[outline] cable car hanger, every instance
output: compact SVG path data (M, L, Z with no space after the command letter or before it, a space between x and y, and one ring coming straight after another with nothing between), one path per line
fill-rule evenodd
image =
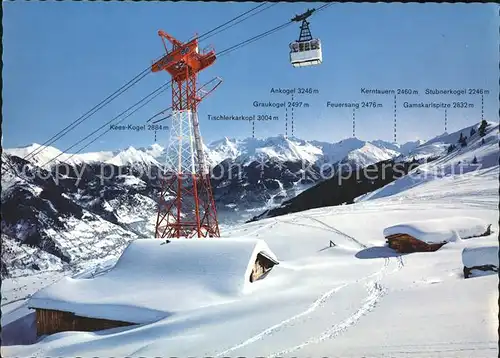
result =
M309 16L311 16L315 9L308 9L306 12L300 15L296 15L295 17L291 19L291 21L298 22L306 20Z

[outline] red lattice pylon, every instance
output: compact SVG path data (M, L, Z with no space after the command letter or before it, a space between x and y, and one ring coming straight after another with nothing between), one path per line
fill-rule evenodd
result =
M208 92L202 88L197 91L197 74L202 70L213 64L216 58L215 51L211 50L202 54L198 50L198 40L196 39L184 44L162 31L158 31L167 53L158 61L152 65L152 72L167 71L172 77L172 124L170 128L170 139L166 151L166 171L161 179L162 185L158 202L158 211L155 232L155 238L165 238L220 237L216 208L211 187L210 176L205 160L202 139L200 133L197 112L197 104L219 85L220 81ZM168 51L165 38L172 44L172 49Z

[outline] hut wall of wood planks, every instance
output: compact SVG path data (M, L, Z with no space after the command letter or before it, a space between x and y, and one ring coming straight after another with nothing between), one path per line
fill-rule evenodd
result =
M411 235L405 234L395 234L386 237L386 241L389 247L395 250L400 253L425 252L431 252L436 251L443 246L447 242L429 244L417 239Z
M463 269L464 278L466 279L470 277L473 271L474 270L481 271L485 272L490 271L498 273L498 267L497 267L493 265L480 265L482 266L478 266L468 267L464 266Z
M103 319L85 317L76 315L71 312L35 308L36 311L37 336L47 335L60 332L69 331L85 331L87 332L134 325L133 323Z

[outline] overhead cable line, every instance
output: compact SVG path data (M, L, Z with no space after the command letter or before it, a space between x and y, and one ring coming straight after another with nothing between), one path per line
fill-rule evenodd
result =
M34 157L45 149L45 145L49 145L61 138L93 115L98 111L129 89L150 73L150 65L129 81L77 119L71 123L47 140L42 145L26 155L22 160L27 160L30 156ZM94 134L121 116L135 106L144 101L144 103L120 120L117 124L122 122L143 107L169 88L169 83L166 83L155 90L132 106L101 126L85 137L71 146L67 148L62 152L41 166L41 168L54 161L69 150ZM273 4L235 23L208 36L211 33L236 20L266 4L267 3L263 3L219 26L198 37L207 39L238 24L263 11L277 4ZM67 161L100 138L111 130L109 127L108 129L82 147L76 152L70 155L66 160ZM7 164L12 170L15 176L21 179L21 177L17 172L16 168L8 160ZM159 59L165 55L161 55L155 60ZM148 100L145 99L151 96Z
M282 29L288 26L294 22L290 20L290 21L262 33L244 41L243 41L217 53L217 58L224 56L234 51L251 43L269 35ZM146 122L149 122L158 116L164 113L172 107L170 107L161 111L149 118ZM319 11L323 10L334 3L329 3L319 7L319 8L314 11ZM152 123L157 123L169 118L167 117L153 121ZM268 7L261 10L262 11L267 9L276 4L272 4L272 5Z
M271 34L274 32L278 31L283 28L290 25L292 23L291 21L274 28L264 32L251 38L234 45L222 51L217 54L217 59L232 52L251 43ZM170 107L161 111L149 118L146 122L150 122L151 120L164 113L172 107ZM166 117L155 121L152 123L157 123L163 121L169 117Z
M27 154L23 159L28 160L30 156L32 158L44 150L50 145L61 138L74 129L101 109L140 81L148 74L150 73L150 66L149 66L102 101L84 114L61 130L46 141L39 147ZM231 27L255 15L260 12L269 8L274 5L274 4L231 25L209 36L208 35L214 31L219 29L241 17L265 5L265 2L224 23L209 31L208 31L197 38L205 37L207 38L226 30ZM164 56L163 54L157 58L157 60Z
M140 109L150 102L155 98L168 89L170 87L166 87L162 89L151 98L144 103L119 121L115 124L123 123L122 122ZM84 149L86 148L111 130L111 127L105 131L98 136L82 147L76 152L70 155L66 160L70 159L74 156L79 153ZM111 120L104 125L99 128L87 136L77 143L74 145L81 143L81 142L89 137L94 134L108 124L110 124ZM70 148L65 149L69 151ZM124 113L123 111L122 114Z
M221 32L226 30L235 25L271 7L275 5L277 4L275 3L271 4L269 7L262 9L259 11L227 27L209 36L208 35L214 31L215 31L234 21L239 18L240 18L249 13L267 4L267 2L263 2L262 4L258 5L234 18L217 27L198 36L198 40L202 42L202 38L206 37L205 39L209 38ZM195 36L190 42L191 41L196 38Z
M144 78L151 71L149 66L142 71L131 80L121 87L116 91L71 124L66 127L43 144L40 148L44 149L43 145L49 145L63 136L94 114L99 110ZM57 156L45 163L42 167L53 161L69 150L94 134L118 118L132 108L145 100L147 101L141 105L123 118L117 123L120 123L143 107L159 95L168 89L168 82L155 90L135 104L94 131L62 152ZM262 38L290 25L291 21L260 34L224 50L219 53L217 57L221 57ZM216 32L210 36L206 36L212 32L256 9L264 5L264 3L246 12L218 27L204 34L200 37L204 36L210 37L235 25L275 5L275 3L246 18L239 21L223 30ZM81 148L65 160L68 160L80 152L105 134L111 130L111 127L107 130ZM316 11L321 11L334 3L328 3L318 8ZM8 162L15 176L20 176L10 162ZM25 160L37 150L26 155L23 159ZM73 124L74 128L69 129ZM152 96L149 100L145 99ZM158 59L164 56L162 54Z
M160 94L167 90L170 86L170 82L167 82L140 100L112 119L105 123L95 130L57 155L57 156L51 159L41 166L42 167L50 163L68 151L105 127L110 124L131 109L147 99L148 97L152 96L148 100L126 116L119 121L121 122L127 118L154 99ZM103 134L108 132L111 128L109 129L96 138L78 151L79 152L85 148L103 135ZM73 157L77 153L73 153L70 157L65 160L67 160Z
M43 151L48 146L58 140L81 124L102 108L136 84L146 76L149 72L149 67L135 76L135 77L105 99L84 114L61 130L45 142L42 145L26 155L23 159L28 160L30 156L33 157Z
M288 26L294 22L291 20L283 24L251 38L234 45L222 51L218 52L217 57L219 58L229 53L247 45L262 38L267 36ZM314 10L317 12L321 11L334 4L335 3L327 3ZM265 10L276 4L275 3L270 6L260 11Z
M129 108L88 135L84 138L62 152L59 155L45 163L44 166L56 159L69 150L94 134L118 118L132 108L143 101L154 93L160 91L155 95L118 122L118 124L122 122L148 103L155 98L161 93L168 89L168 87L164 88L168 83L161 86L151 93ZM286 27L293 23L291 20L283 24L232 46L218 53L217 57L219 58L230 53L251 43L269 35ZM111 130L111 128L102 133L97 137L93 139L65 160L68 160L79 153ZM316 11L320 11L333 4L332 2L319 7ZM150 120L168 110L166 109L153 116ZM168 118L168 117L152 122L156 123ZM269 8L270 6L261 10L262 11Z
M250 43L258 40L273 33L274 32L278 31L285 27L286 27L293 23L290 21L286 23L267 31L261 34L255 36L249 39L232 46L218 53L219 58L229 53Z
M261 12L266 10L276 5L277 5L277 3L273 3L269 5L269 6L258 11L245 18L244 18L229 26L224 29L220 30L209 36L204 39L205 40L209 38L238 24L260 13ZM226 23L233 21L247 13L252 11L266 4L267 2L264 3L252 9L232 20Z
M291 21L253 37L247 40L243 41L224 50L219 53L218 57L223 56L233 51L259 39L269 35L291 24ZM68 148L62 152L57 156L43 165L46 165L60 156L98 131L116 119L124 113L134 106L132 106L113 119L90 134L72 146ZM67 160L80 152L105 134L111 130L110 128L102 133L97 137L88 143L78 151L72 154ZM118 123L122 122L123 120L127 118L145 105L147 102L138 108L124 118L121 119ZM152 116L148 121L161 114L165 113L168 109L168 108ZM155 121L152 123L157 123L167 118L166 118ZM147 96L138 102L141 103ZM157 92L161 87L156 90ZM162 92L167 89L166 87Z

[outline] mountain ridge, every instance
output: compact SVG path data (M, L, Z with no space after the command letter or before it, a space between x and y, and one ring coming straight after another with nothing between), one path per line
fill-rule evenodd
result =
M349 138L336 142L307 141L299 138L280 135L263 138L254 138L250 137L239 139L224 137L203 146L210 166L214 166L228 159L236 161L245 165L250 163L254 160L274 158L285 161L298 161L320 163L332 163L339 162L346 158L351 151L357 150L364 152L363 161L370 160L380 160L382 155L386 159L396 154L405 154L422 143L418 142L409 142L399 145L380 140L366 141L355 138ZM135 162L149 163L160 166L164 163L166 147L156 143L143 147L128 146L122 149L88 152L75 154L69 153L62 153L60 149L52 146L43 146L37 143L33 143L25 146L4 149L5 153L23 158L35 151L38 153L29 156L28 161L42 166L53 158L59 156L48 167L63 163L74 165L99 162L117 165L125 165ZM369 152L376 152L371 158ZM398 152L396 148L405 148ZM356 160L355 156L351 155L352 160Z
M490 168L499 164L498 149L499 142L497 136L499 125L495 122L488 121L482 136L479 130L481 122L454 132L442 134L417 147L406 155L402 154L391 159L368 165L362 170L355 169L356 174L345 177L342 172L336 172L333 178L323 181L275 207L268 209L259 215L253 217L249 222L274 217L321 207L342 205L392 195L398 187L410 188L421 183L448 175L460 175L480 169ZM462 144L459 140L462 136L466 139ZM367 171L378 174L368 176ZM436 168L446 170L442 174ZM409 178L410 173L414 176Z

